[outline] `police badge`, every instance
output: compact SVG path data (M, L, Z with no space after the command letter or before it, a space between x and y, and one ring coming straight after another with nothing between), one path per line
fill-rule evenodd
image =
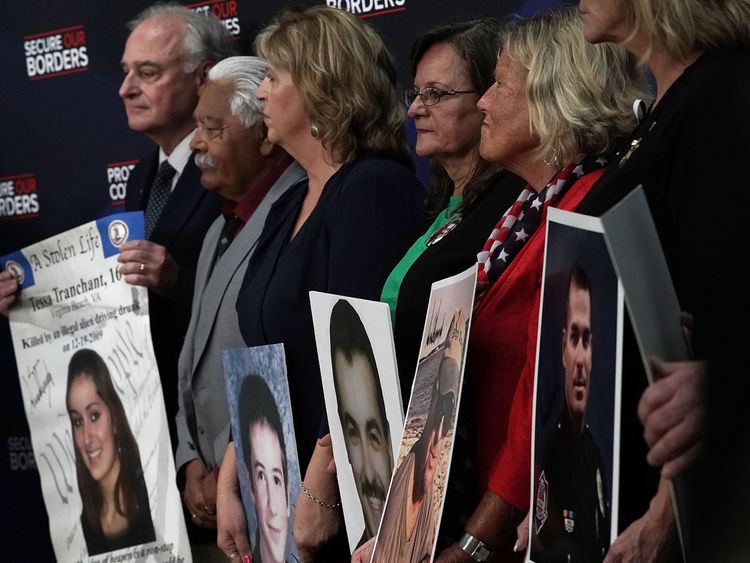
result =
M543 470L540 475L537 490L537 494L535 512L535 528L537 535L548 518L548 481Z

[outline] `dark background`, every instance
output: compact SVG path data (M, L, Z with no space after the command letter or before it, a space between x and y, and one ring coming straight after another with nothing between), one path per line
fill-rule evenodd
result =
M107 2L73 0L57 3L46 0L4 1L0 31L0 180L31 173L37 184L38 213L14 217L0 217L0 256L88 221L122 210L121 200L112 200L107 175L107 164L135 161L153 145L144 135L129 131L118 92L121 79L119 62L127 35L125 23L152 2L137 0L111 0ZM54 561L48 533L48 526L23 408L7 321L0 318L0 407L3 421L0 425L0 497L4 505L0 518L0 561ZM410 86L408 55L412 41L427 27L446 20L483 16L530 15L538 10L560 4L559 0L513 0L451 1L403 0L400 12L360 14L382 33L397 60L402 87ZM89 61L87 71L35 80L27 77L24 38L82 24ZM287 2L235 0L241 54L249 54L253 36ZM386 5L390 0L363 0L360 4ZM225 0L214 2L226 8ZM344 9L350 1L340 0Z

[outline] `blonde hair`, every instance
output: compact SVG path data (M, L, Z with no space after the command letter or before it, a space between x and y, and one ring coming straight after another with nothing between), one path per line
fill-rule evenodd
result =
M574 8L563 8L520 21L507 31L504 46L505 53L528 71L526 87L531 129L540 139L539 153L543 156L557 155L561 163L570 163L578 153L603 154L612 151L617 141L631 132L636 123L632 107L634 99L646 97L645 78L635 58L622 48L611 44L592 45L585 41L579 11Z
M320 5L304 9L285 10L256 37L255 46L258 54L274 66L288 71L301 94L305 110L311 121L318 128L321 141L336 163L349 163L364 151L397 158L406 163L411 162L404 134L405 112L396 89L396 72L392 57L378 34L369 26L348 12Z
M663 51L676 60L683 61L694 51L717 50L742 44L746 45L750 44L750 0L632 0L623 3L623 8L633 25L631 37L641 34L647 41L647 56L652 49Z

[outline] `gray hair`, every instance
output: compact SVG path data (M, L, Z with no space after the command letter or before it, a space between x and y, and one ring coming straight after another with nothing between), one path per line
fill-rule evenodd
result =
M234 92L230 101L230 107L233 115L247 128L252 127L256 122L259 115L262 111L262 104L255 95L256 90L264 78L266 70L266 64L264 60L254 56L232 56L221 61L211 68L208 74L208 80L216 82L223 81L231 83L234 88Z
M198 13L175 2L169 1L155 4L145 9L127 24L128 29L132 31L139 25L147 20L158 18L165 18L181 20L185 23L184 53L185 61L185 72L192 72L205 62L215 63L237 53L237 48L231 36L223 24L215 17Z

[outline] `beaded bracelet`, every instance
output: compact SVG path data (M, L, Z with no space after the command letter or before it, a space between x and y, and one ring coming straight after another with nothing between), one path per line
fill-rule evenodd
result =
M333 504L325 502L321 500L316 497L305 487L304 482L301 482L301 488L304 494L311 500L320 506L325 508L335 510L342 506L340 502Z

